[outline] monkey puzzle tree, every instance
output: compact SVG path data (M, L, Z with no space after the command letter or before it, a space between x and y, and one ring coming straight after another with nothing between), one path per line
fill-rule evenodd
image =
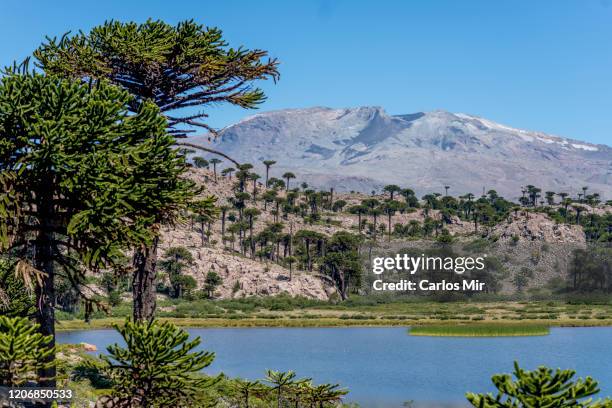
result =
M271 166L277 163L273 160L265 160L261 163L263 163L266 169L265 184L266 189L269 185L268 183L269 179L269 171Z
M253 235L254 223L257 218L262 212L258 209L253 207L251 208L246 208L243 212L243 216L248 220L249 230L249 236L251 248L252 255L254 255L255 244L253 240Z
M290 180L295 178L296 177L294 173L290 172L285 172L282 177L285 179L286 179L286 184L285 188L287 192L289 189L289 184Z
M107 347L110 356L102 355L105 365L102 370L107 373L113 382L112 395L115 403L111 406L126 407L158 408L167 407L186 407L193 403L198 393L217 382L219 378L200 375L199 371L211 364L214 359L214 353L203 351L194 351L199 345L201 341L199 337L189 342L189 335L186 331L167 322L161 323L156 321L144 322L135 322L127 321L123 327L115 326L124 340L125 348L115 344Z
M207 273L205 278L204 285L203 289L209 299L212 298L217 287L223 283L223 279L214 271L212 270Z
M304 252L306 259L306 269L311 272L313 266L311 248L312 244L325 239L324 235L316 231L308 230L299 230L295 235L295 240L304 242Z
M229 176L230 181L231 179L232 172L233 172L236 170L232 167L227 167L229 168L226 168L221 171L221 175L224 176Z
M323 408L329 404L331 404L331 406L335 406L341 402L343 397L350 391L340 388L340 384L323 384L319 385L310 387L308 396L311 403L316 404L318 408Z
M382 206L382 211L387 215L388 221L388 239L390 242L391 238L391 234L392 232L391 221L392 217L400 208L400 203L396 201L392 200L391 200L384 202Z
M59 39L49 38L34 53L39 65L46 73L79 78L87 81L105 78L126 89L136 97L131 106L135 112L142 101L147 100L154 102L167 117L170 132L182 138L199 127L215 133L214 129L204 122L208 115L192 109L222 103L227 103L249 109L255 108L266 99L264 92L252 86L253 81L279 78L277 59L267 59L267 51L228 47L221 30L216 27L206 27L191 20L180 22L173 26L162 21L149 20L144 23L109 21L93 28L88 33L80 32L72 36L67 33Z
M40 67L47 73L81 79L87 83L94 83L103 79L124 88L135 97L128 106L134 113L143 101L152 101L166 117L168 131L180 139L200 128L215 134L215 130L205 123L208 114L196 109L226 103L248 109L254 109L267 98L261 89L252 86L256 80L279 79L278 60L267 58L267 51L255 49L231 48L223 38L221 30L215 27L206 27L190 20L181 22L173 26L161 21L149 20L142 24L131 22L108 21L86 33L80 32L72 36L66 34L59 39L49 38L34 53ZM135 252L134 260L138 280L146 283L134 285L136 298L145 298L147 302L134 302L134 317L138 319L151 318L154 312L154 304L150 308L151 298L154 302L154 282L157 253L157 239L149 245ZM179 144L214 153L224 157L238 165L236 161L224 154L208 148L188 143ZM169 214L160 213L160 217L153 225L152 231L157 232L163 220Z
M392 185L386 185L383 189L383 191L388 192L390 195L390 200L393 200L394 198L394 194L397 193L401 192L402 189L397 185L390 184Z
M271 370L267 370L266 373L265 381L270 384L272 391L276 392L277 406L279 408L281 408L282 402L283 392L287 389L296 384L296 375L294 371L282 372Z
M322 263L322 270L329 275L334 282L343 301L347 299L349 288L352 282L354 287L360 287L363 268L360 261L358 251L359 246L363 239L359 236L345 231L339 231L332 236L327 245L327 252L323 258Z
M253 188L252 193L254 203L255 202L257 198L257 180L261 178L261 176L255 173L251 173L249 174L249 178L252 182L253 180Z
M347 209L350 214L356 214L358 217L358 230L361 234L362 226L362 215L367 214L368 210L368 208L364 205L353 205Z
M198 156L193 158L193 162L196 168L208 168L210 163L210 162L202 157L201 157Z
M30 380L37 380L37 371L50 365L49 357L54 353L54 349L46 346L52 340L51 336L43 336L37 332L39 325L31 324L26 317L14 317L0 316L0 386L18 386Z
M520 368L517 362L515 362L514 380L510 374L500 374L492 376L492 382L498 390L498 395L466 393L467 400L475 407L482 408L548 407L555 408L607 408L612 407L612 400L608 399L593 402L589 397L599 392L598 383L590 377L571 381L576 372L572 370L553 370L543 366L533 371L527 371Z
M208 196L204 198L194 201L189 204L189 208L193 211L196 216L197 221L200 223L201 245L204 246L206 233L205 226L207 223L211 223L214 219L218 217L220 211L218 207L216 207L217 197L213 196Z
M136 114L129 114L127 107L134 100L128 93L103 81L91 87L65 79L11 71L0 79L0 240L0 250L9 250L16 260L16 273L34 287L37 307L36 316L42 335L54 337L55 277L61 273L77 290L84 277L85 268L92 270L113 265L123 249L151 242L151 220L176 208L189 196L192 183L178 177L184 172L185 161L173 148L174 138L166 132L166 122L153 104L144 103ZM54 377L55 372L53 367L43 370L42 377ZM54 340L47 345L52 349Z
M177 298L181 298L184 288L185 290L186 275L183 274L184 270L194 263L194 258L187 248L183 247L171 247L166 250L164 254L164 259L160 262L160 266L168 275L173 291L173 297Z
M220 159L216 158L211 158L213 159L210 159L209 163L213 165L213 171L215 183L217 180L217 164L220 164L222 161Z
M233 393L237 399L239 404L245 408L250 408L250 402L252 397L257 397L263 395L266 391L267 386L262 385L260 381L254 381L244 380L237 378L232 383L232 389Z

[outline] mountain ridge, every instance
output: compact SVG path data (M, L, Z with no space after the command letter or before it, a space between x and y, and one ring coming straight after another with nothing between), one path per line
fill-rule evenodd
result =
M517 198L523 185L534 184L545 190L576 192L584 186L606 197L612 196L612 147L506 126L475 115L438 110L391 116L381 107L334 108L313 107L270 111L249 116L221 131L219 137L211 142L193 138L193 142L206 143L240 161L260 165L260 160L277 160L273 170L282 175L282 171L293 171L302 180L316 187L369 192L386 184L397 184L415 189L418 193L441 192L447 184L456 195L468 193L481 194L483 189L494 189L510 198Z

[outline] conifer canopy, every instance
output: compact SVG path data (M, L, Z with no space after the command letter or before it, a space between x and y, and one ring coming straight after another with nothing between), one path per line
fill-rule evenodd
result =
M267 57L267 51L255 49L231 48L223 38L221 30L215 27L206 27L191 20L181 22L174 26L161 21L149 20L142 24L131 22L108 21L86 33L80 32L72 36L68 33L59 39L49 38L34 53L39 65L46 73L79 78L87 81L105 78L129 91L136 98L132 103L132 110L136 109L145 98L153 101L168 118L170 131L178 137L194 131L193 127L203 128L215 132L204 122L208 115L194 109L213 104L227 103L248 109L255 108L266 99L263 91L251 85L255 80L278 79L278 61Z

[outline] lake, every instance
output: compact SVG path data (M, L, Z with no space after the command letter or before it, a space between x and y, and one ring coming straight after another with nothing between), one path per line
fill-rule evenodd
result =
M382 408L401 407L404 401L412 400L423 406L465 406L464 392L492 392L491 374L513 371L513 360L518 360L523 368L532 369L539 365L575 369L578 376L591 376L600 382L601 396L612 395L612 327L596 328L552 328L549 336L492 338L410 337L406 328L248 328L188 329L192 335L201 336L203 341L200 347L216 352L216 360L205 372L213 374L223 372L228 375L252 379L263 378L265 369L295 370L300 377L311 377L317 382L339 383L351 390L347 400L368 408ZM77 343L84 342L96 345L104 353L107 345L120 341L120 336L113 330L58 332L58 343Z

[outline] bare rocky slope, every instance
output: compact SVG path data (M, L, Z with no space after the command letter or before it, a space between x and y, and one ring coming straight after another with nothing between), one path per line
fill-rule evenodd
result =
M299 175L299 180L321 188L333 187L338 191L370 191L391 183L413 188L419 194L444 191L444 185L450 185L453 196L469 193L480 195L484 189L494 188L508 199L517 199L523 186L533 184L545 191L564 191L574 195L583 186L589 186L590 192L598 192L605 199L612 199L612 148L536 132L512 128L476 116L439 111L391 116L378 106L344 109L316 108L290 109L257 114L224 129L216 140L209 142L207 138L193 139L195 143L207 144L228 154L240 162L252 162L261 173L261 160L277 160L278 175L287 170Z

